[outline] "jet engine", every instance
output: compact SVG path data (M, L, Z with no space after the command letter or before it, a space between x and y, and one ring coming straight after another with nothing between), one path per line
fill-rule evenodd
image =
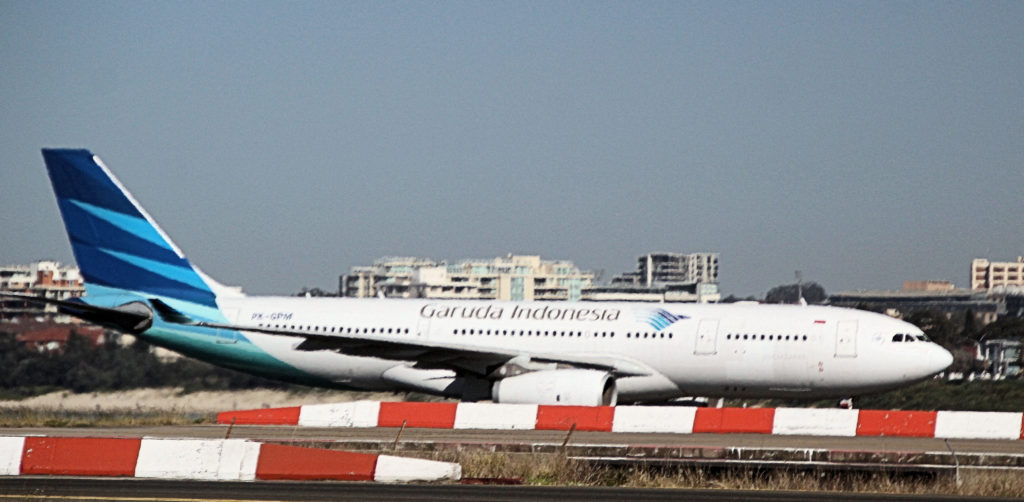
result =
M497 403L593 406L605 405L614 406L617 401L617 392L615 380L609 373L595 370L573 369L557 369L530 372L496 381L492 388L492 400Z

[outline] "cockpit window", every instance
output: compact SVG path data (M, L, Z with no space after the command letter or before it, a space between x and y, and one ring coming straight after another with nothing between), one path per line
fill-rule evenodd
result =
M904 337L904 335L902 334L895 334L894 336L893 334L892 341L895 342L902 342Z
M931 341L924 335L916 335L917 340L919 341L926 342Z

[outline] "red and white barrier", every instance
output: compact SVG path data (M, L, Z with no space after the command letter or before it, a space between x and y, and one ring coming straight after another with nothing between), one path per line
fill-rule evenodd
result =
M934 436L938 438L1006 439L1024 439L1024 434L1021 430L1022 426L1022 414L1018 412L980 412L958 411L940 411L936 418Z
M859 410L831 408L814 409L794 408L776 408L774 415L772 434L781 435L843 436L856 436Z
M29 437L0 437L0 475L34 475L101 476L201 480L336 480L395 482L457 480L461 478L461 468L459 464L418 459L261 443L244 440L60 437Z
M541 430L570 430L664 433L742 433L823 436L895 436L975 439L1024 439L1024 412L1008 412L856 410L821 408L709 408L641 406L596 407L477 403L357 402L272 409L232 411L218 414L218 423L245 425L285 425L343 427L407 427L458 429Z

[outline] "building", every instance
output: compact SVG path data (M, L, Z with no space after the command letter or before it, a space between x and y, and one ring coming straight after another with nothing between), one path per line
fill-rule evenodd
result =
M378 296L380 294L391 297L412 297L414 285L418 283L418 271L424 269L433 269L444 265L429 259L409 257L386 257L374 261L373 266L361 266L353 267L349 273L340 277L339 296L356 297L362 298Z
M719 257L718 253L694 253L690 254L672 253L651 253L637 258L637 271L624 273L615 277L611 281L613 285L654 287L660 284L680 284L713 283L718 284L718 265Z
M1015 377L1020 376L1022 370L1021 365L1022 342L1017 340L996 339L992 340L986 340L979 343L979 352L978 357L984 361L987 367L987 371L997 378L1002 377Z
M972 261L971 268L971 281L970 290L989 290L1002 286L1024 286L1024 257L1018 256L1016 262L991 262L987 259L977 258Z
M637 258L637 270L621 274L613 278L610 285L590 287L583 292L582 299L594 301L645 301L668 302L691 302L710 303L719 301L720 295L718 288L718 271L719 257L718 253L695 253L689 254L660 252L644 255Z
M915 311L932 310L945 313L948 317L963 316L967 311L971 311L982 326L994 321L1005 312L1005 303L991 297L986 292L960 289L932 290L925 289L896 291L888 290L865 290L840 292L829 296L829 304L842 307L866 309L886 313L897 318L901 318Z
M514 301L555 300L575 301L581 299L582 290L592 285L595 277L593 273L579 270L572 262L543 260L537 255L510 255L489 260L465 260L454 264L413 257L387 257L375 261L372 266L353 267L350 272L340 278L340 296L363 297L383 296L397 298L479 299Z
M78 268L71 266L62 266L58 261L37 261L29 265L0 266L0 291L13 292L62 300L84 295L85 291L84 284ZM0 318L8 319L23 315L56 314L56 307L51 305L42 305L9 299L0 299Z
M16 341L33 351L48 352L54 351L63 352L71 336L76 335L83 337L93 346L98 346L103 344L105 340L103 328L96 326L72 324L61 324L50 322L39 323L32 322L28 323L12 323L0 324L0 331L4 332L17 333Z
M955 289L955 287L953 283L949 281L927 280L922 281L905 281L903 287L903 291L926 291L930 292L941 291L951 291Z

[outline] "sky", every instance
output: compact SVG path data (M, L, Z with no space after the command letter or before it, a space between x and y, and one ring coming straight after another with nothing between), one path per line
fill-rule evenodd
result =
M0 5L0 265L45 259L74 263L40 154L42 147L84 147L96 152L193 262L219 281L255 294L291 294L305 287L337 288L337 276L383 256L417 256L451 261L519 253L566 260L610 276L635 269L637 256L652 252L719 252L722 295L761 296L771 287L794 282L794 270L830 291L900 288L905 280L948 280L966 288L970 259L1014 260L1024 252L1024 2L826 2L378 1L64 2L10 0Z

